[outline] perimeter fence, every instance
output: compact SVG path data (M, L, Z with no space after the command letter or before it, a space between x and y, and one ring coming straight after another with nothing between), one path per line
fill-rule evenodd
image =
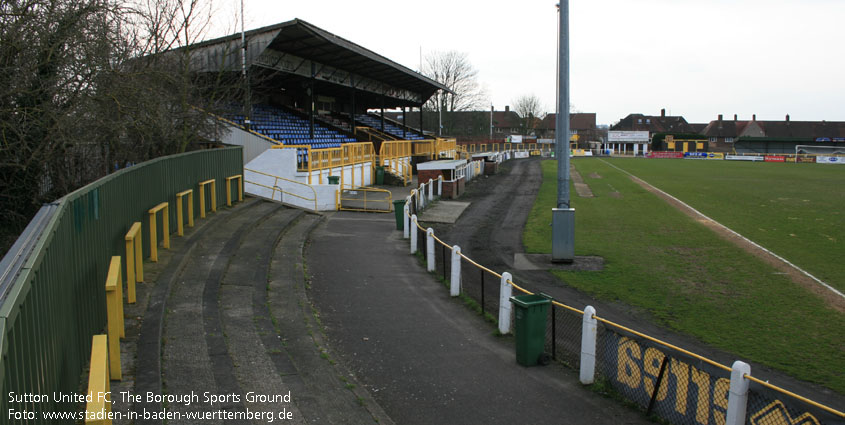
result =
M582 310L552 299L547 319L545 350L554 360L579 370L582 383L609 387L622 397L636 404L649 414L676 425L824 425L845 424L845 413L754 377L746 363L737 361L730 367L648 335L598 316L593 307L587 306ZM428 192L424 185L406 198L404 220L405 238L410 240L410 254L422 253L427 269L449 286L451 295L465 297L478 306L477 310L497 324L499 331L504 334L512 332L513 313L510 298L513 290L526 294L534 294L515 282L509 272L498 273L478 263L462 252L458 245L450 245L435 235L433 229L421 227L417 215L441 193L437 191Z

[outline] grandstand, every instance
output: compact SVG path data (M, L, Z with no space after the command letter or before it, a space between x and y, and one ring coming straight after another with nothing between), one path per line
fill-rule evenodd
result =
M382 142L398 140L427 140L422 134L398 123L384 121L384 109L400 109L410 114L414 110L421 112L422 105L437 91L450 91L447 87L365 48L299 19L245 32L246 56L242 55L241 34L235 34L190 46L195 57L192 65L197 73L218 76L222 73L231 81L241 80L244 67L248 77L246 87L226 101L224 117L228 119L234 132L255 132L279 144L314 149L330 149L354 142L373 142L377 154ZM374 109L380 114L367 114ZM234 142L230 139L222 140L226 143Z

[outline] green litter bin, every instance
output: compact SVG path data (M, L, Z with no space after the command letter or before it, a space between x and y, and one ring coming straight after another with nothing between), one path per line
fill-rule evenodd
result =
M549 355L544 352L546 323L547 315L551 300L547 295L542 294L538 295L527 295L513 296L509 299L515 307L515 321L514 325L516 342L516 359L518 364L525 366L533 366L539 364L545 365L549 363L550 359Z
M395 214L396 222L396 230L404 230L404 210L405 200L396 200L392 201Z
M335 185L339 184L340 176L328 176L328 184L335 184Z
M384 185L385 168L382 166L376 166L376 184L379 185Z

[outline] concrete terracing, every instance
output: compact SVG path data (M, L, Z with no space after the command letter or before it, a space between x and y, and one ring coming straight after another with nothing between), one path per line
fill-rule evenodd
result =
M118 424L164 423L161 419L143 420L146 413L169 412L168 423L268 423L266 417L249 420L224 419L226 415L261 414L288 415L285 422L346 424L515 423L645 423L644 417L580 386L574 372L558 364L544 368L522 368L515 363L512 339L493 336L494 327L447 295L448 291L411 256L391 214L338 212L322 216L251 198L232 208L223 208L173 242L171 250L162 250L159 263L146 263L147 282L139 284L138 303L127 307L127 339L122 342L124 381L113 385L114 411L139 415L136 420L116 420ZM186 415L199 412L214 418L189 420ZM410 188L395 189L394 197L401 200ZM127 391L140 399L125 399L120 391ZM147 393L165 398L148 400ZM218 397L213 404L206 397Z

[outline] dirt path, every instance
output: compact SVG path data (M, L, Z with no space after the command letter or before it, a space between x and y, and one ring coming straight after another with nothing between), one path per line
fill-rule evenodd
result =
M712 230L721 237L772 266L789 277L796 283L803 286L810 291L820 297L831 307L840 312L845 312L845 298L832 287L812 277L787 261L737 233L703 214L681 201L622 169L603 161L610 166L627 174L630 179L645 189L659 197L686 215Z
M575 168L574 164L570 164L570 177L574 183L574 185L576 192L579 197L591 198L595 196L594 195L591 190L588 184L586 184L579 172Z

